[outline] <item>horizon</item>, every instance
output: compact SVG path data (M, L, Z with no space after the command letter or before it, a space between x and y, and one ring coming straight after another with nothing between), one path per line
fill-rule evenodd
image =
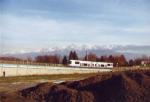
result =
M76 51L91 50L100 50L98 51L105 50L118 52L123 54L127 53L131 53L136 54L146 55L150 56L150 45L114 45L116 44L112 45L114 44L108 45L99 45L83 44L85 45L81 44L82 45L76 44L69 44L71 45L60 46L62 47L58 46L55 46L47 47L32 49L24 49L16 50L9 52L11 51L6 52L6 51L0 54L1 55L5 55L9 54L7 55L11 54L9 55L18 54L22 54L33 53L48 52L60 51L69 50L69 48L71 52L73 50Z
M1 50L1 54L8 52L13 52L26 51L24 50L30 51L38 49L54 47L64 47L73 44L81 46L88 45L92 46L97 45L101 46L106 45L106 46L115 45L119 45L124 46L133 45L142 46L149 45L150 41L150 11L149 13L150 5L150 1L146 0L127 0L123 1L119 0L109 0L111 1L97 0L90 1L82 0L66 0L62 1L56 0L46 0L42 1L38 0L0 0L0 12L1 10L0 17L1 21L0 26L1 41L0 44Z

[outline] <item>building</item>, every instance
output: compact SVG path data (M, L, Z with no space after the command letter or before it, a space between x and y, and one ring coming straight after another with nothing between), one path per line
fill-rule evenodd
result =
M146 66L150 66L150 60L144 60L146 61L141 61L141 65Z

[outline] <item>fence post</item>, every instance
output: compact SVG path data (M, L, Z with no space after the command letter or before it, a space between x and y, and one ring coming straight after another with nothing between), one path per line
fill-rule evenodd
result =
M5 77L5 69L3 72L3 77Z

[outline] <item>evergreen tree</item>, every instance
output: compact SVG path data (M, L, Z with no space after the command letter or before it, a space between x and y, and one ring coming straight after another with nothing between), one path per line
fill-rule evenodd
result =
M75 50L73 53L73 58L74 60L78 60L78 56Z
M134 61L132 59L130 60L129 60L128 64L129 66L133 66L134 65Z
M69 56L69 60L78 60L78 56L76 52L77 51L70 51Z
M63 65L67 65L68 63L67 57L65 56L64 55L62 62Z
M73 53L74 52L70 51L69 56L69 60L73 60Z

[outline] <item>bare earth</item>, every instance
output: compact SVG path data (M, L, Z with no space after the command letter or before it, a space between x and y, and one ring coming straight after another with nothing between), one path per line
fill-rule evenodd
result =
M3 102L150 102L150 70L133 70L135 71L114 72L104 73L100 73L91 77L85 79L85 77L83 78L84 77L80 78L83 80L76 81L67 81L60 83L45 82L39 83L41 84L34 82L36 83L27 82L29 83L11 83L11 86L9 83L5 84L0 84L1 93L0 96L0 101Z

